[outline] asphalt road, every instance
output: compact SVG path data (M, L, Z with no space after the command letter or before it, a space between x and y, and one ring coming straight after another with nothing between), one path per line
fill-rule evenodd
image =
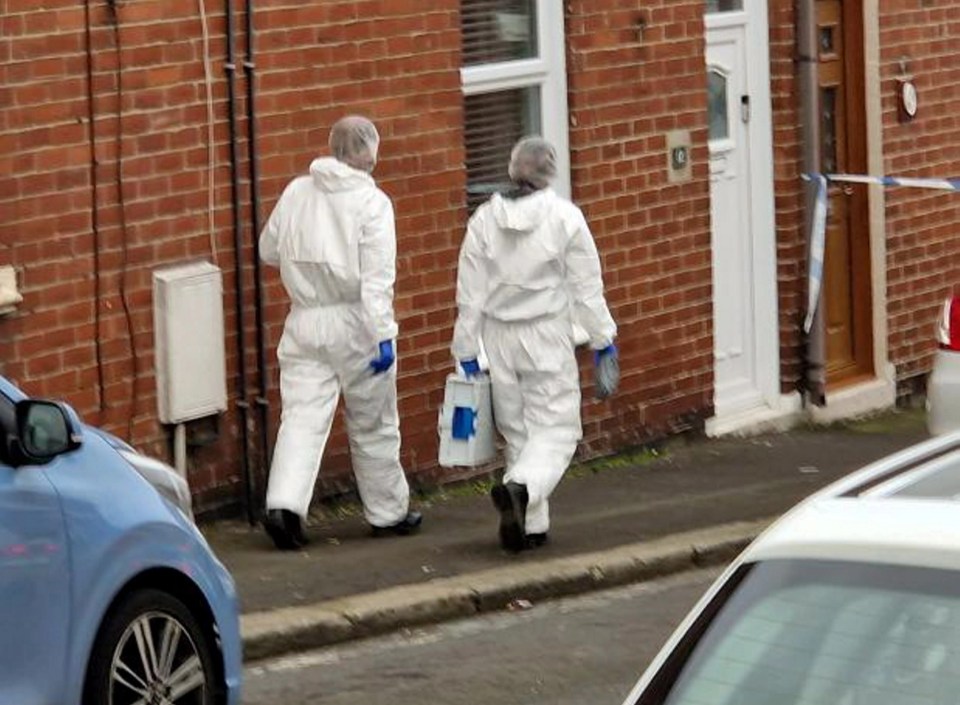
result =
M251 665L245 670L244 705L301 705L323 703L334 705L558 705L620 705L643 669L678 622L719 572L715 569L688 573L663 580L476 618Z

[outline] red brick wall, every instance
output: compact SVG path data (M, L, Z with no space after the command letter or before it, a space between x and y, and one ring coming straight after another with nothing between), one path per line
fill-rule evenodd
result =
M90 33L92 84L88 83L84 4L76 2L7 2L4 19L11 63L4 64L2 82L10 98L3 113L4 154L12 156L12 187L0 193L8 242L1 256L19 270L25 299L16 316L1 322L6 373L31 393L66 398L86 417L153 453L168 456L166 434L157 422L153 351L151 273L156 267L218 254L228 291L232 289L231 242L223 80L218 80L214 94L216 118L215 233L208 229L206 109L203 76L201 27L195 3L188 0L122 3L114 13L105 2L91 2ZM191 478L198 491L236 481L235 415L228 413L221 447L197 453ZM223 38L215 36L211 55L223 57ZM226 298L228 331L235 329L230 297ZM223 31L222 16L209 19ZM215 77L223 76L220 58ZM99 293L99 322L95 305Z
M637 3L612 0L579 0L568 4L567 24L571 162L574 200L582 206L601 252L609 302L619 327L623 374L621 392L607 405L589 404L584 426L589 448L602 450L661 434L709 414L712 404L713 359L711 269L704 48L703 3L698 1ZM666 132L684 128L691 132L693 179L686 183L667 183Z
M34 394L66 398L85 416L153 453L169 458L169 431L156 422L151 276L157 267L214 255L224 274L230 404L215 444L191 454L191 480L203 508L215 501L219 487L235 493L239 482L235 290L223 3L208 1L215 123L214 232L208 226L207 116L201 25L195 0L144 0L118 4L121 81L113 17L105 0L91 0L92 106L88 96L84 4L76 0L6 0L0 22L0 263L16 266L26 299L15 315L0 320L0 356L3 372ZM685 427L710 413L712 376L709 204L701 1L660 2L637 9L635 3L578 0L568 5L568 63L574 198L585 208L603 258L609 298L621 332L623 387L620 397L603 404L585 399L585 453L595 454ZM397 312L401 327L399 384L405 466L423 483L446 477L436 468L436 416L448 370L456 259L465 223L459 5L452 0L425 5L414 0L298 3L257 0L255 48L262 224L286 182L326 149L326 133L334 120L352 110L374 118L383 138L377 179L395 203L398 216ZM241 187L248 401L256 392L253 244L246 163L245 77L240 63L236 81ZM264 269L271 443L279 414L275 351L288 305L275 272ZM692 131L693 180L676 186L666 181L665 133L673 128ZM321 476L321 492L337 491L351 484L342 422L338 419ZM236 60L244 60L243 2L236 0ZM250 413L251 453L255 453L255 413ZM592 376L592 361L583 356L584 380ZM641 16L647 26L639 38L635 27Z
M801 141L798 91L796 77L795 14L792 2L769 2L771 93L774 159L774 183L777 245L780 333L781 389L784 394L794 391L802 375L802 341L800 331L806 308L806 250L803 229L803 190L799 175L802 169Z
M67 398L82 414L151 452L168 458L167 432L157 423L153 353L151 273L155 267L212 255L207 218L207 130L200 17L195 0L142 0L118 5L122 83L117 81L114 24L106 2L91 1L98 235L93 237L93 185L83 2L9 0L0 19L0 164L0 220L3 224L0 263L17 267L25 301L14 316L0 320L0 355L4 373L30 393ZM397 207L399 239L397 310L402 325L400 403L404 418L405 461L413 472L434 465L436 409L449 360L450 294L465 215L457 3L403 2L312 3L301 7L261 0L256 3L259 141L263 222L287 179L306 170L312 158L325 151L328 126L347 111L363 112L376 120L384 140L378 176ZM208 2L216 125L215 246L224 277L230 409L223 419L219 443L192 456L191 481L198 492L240 480L237 450L235 286L226 98L224 9L222 2ZM236 75L245 271L245 321L249 398L256 392L252 259L246 156L245 85L242 65ZM265 272L273 435L279 410L274 353L287 303L273 271ZM330 476L345 469L342 430L331 441ZM243 2L236 0L236 59L243 60ZM123 121L118 142L118 87L122 89ZM99 288L101 300L99 331L93 306ZM122 153L122 210L116 162ZM133 386L132 350L136 352L137 385Z
M19 279L26 299L23 309L32 315L0 319L0 355L5 373L28 382L37 393L62 392L75 398L80 406L88 409L97 403L93 346L93 287L89 277L93 261L89 213L89 187L90 157L87 136L83 49L83 9L72 2L49 3L46 10L35 10L32 2L7 2L0 20L0 192L0 264L29 265Z
M880 69L884 133L885 167L888 174L937 178L956 178L960 161L960 65L957 59L957 36L960 31L960 6L947 0L933 0L920 4L901 0L880 3L881 45ZM889 334L891 360L896 364L900 382L927 372L935 345L933 336L940 303L960 281L960 194L907 189L886 189ZM900 75L900 58L908 59L908 72L913 75L919 94L919 111L912 123L900 124L897 112L896 77Z

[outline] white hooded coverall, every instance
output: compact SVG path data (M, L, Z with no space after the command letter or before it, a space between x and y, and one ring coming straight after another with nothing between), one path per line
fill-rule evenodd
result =
M504 481L525 484L529 498L525 529L528 534L545 533L549 527L548 499L568 467L581 436L579 373L573 337L574 319L586 330L592 349L602 349L612 343L617 331L605 301L599 258L590 230L580 209L548 188L514 200L495 195L478 209L469 221L459 260L457 300L459 311L451 350L459 361L478 357L481 337L489 361L496 425L507 443Z
M376 376L370 368L380 341L395 339L398 330L393 311L396 245L393 205L369 175L331 157L314 159L308 175L295 178L284 191L260 236L259 250L262 261L278 267L291 304L278 350L282 415L267 490L266 509L285 509L306 517L339 397L343 392L353 468L367 521L374 526L390 526L402 520L408 512L409 488L399 460L400 438L396 391L396 365Z

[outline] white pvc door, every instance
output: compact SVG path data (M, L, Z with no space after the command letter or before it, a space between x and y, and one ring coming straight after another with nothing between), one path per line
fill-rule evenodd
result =
M715 382L715 409L717 416L739 413L761 405L764 399L758 382L757 325L755 305L757 295L751 222L751 196L749 123L751 106L747 85L747 15L741 11L708 17L706 56L709 98L709 129L714 305Z

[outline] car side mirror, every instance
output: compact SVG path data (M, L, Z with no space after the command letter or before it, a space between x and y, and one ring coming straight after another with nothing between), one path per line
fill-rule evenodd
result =
M31 464L44 464L58 456L78 448L82 441L82 434L79 426L69 408L64 404L52 401L28 399L17 402L16 407L17 437L19 448L26 461Z

